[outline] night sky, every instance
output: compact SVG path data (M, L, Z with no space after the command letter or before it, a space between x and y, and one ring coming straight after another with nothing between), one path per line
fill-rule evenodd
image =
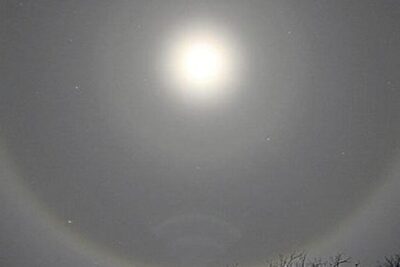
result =
M347 253L367 265L400 249L400 0L325 1L321 0L288 1L240 0L118 0L22 1L2 0L0 4L0 266L77 267L90 266L212 267L237 262L242 266L258 266L271 256L296 250L305 250L322 257L340 252ZM190 47L197 32L207 32L222 45L216 51L229 51L221 60L227 67L205 83L204 78L211 69L205 62L196 73L177 70L183 56L169 52L186 37ZM210 58L207 47L196 60Z

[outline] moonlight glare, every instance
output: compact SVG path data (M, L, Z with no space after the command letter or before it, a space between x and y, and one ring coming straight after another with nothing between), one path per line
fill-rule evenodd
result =
M233 51L233 46L232 42L227 40L222 34L203 30L187 32L176 37L169 47L166 65L167 67L166 72L167 82L171 87L178 97L182 98L192 104L206 104L219 103L231 95L234 85L233 83L237 81L236 69L237 61L237 56Z

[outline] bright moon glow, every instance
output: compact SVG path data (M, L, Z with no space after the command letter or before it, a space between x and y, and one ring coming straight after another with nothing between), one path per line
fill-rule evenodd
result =
M195 87L205 87L217 82L218 78L223 74L225 67L226 60L224 57L223 52L219 47L208 40L198 40L188 44L183 49L179 59L180 75Z
M172 44L168 58L168 79L172 79L172 84L184 98L200 103L208 103L213 102L227 96L232 86L234 63L232 49L227 41L223 39L218 35L203 31L183 34Z

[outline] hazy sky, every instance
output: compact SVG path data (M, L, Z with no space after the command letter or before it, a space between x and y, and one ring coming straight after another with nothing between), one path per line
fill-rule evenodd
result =
M253 266L274 255L297 249L304 249L321 256L345 251L364 261L400 251L399 147L400 119L400 0L321 1L212 0L24 1L2 0L0 7L0 266L139 266L222 266L237 261L243 266ZM168 53L170 46L196 30L209 32L223 40L236 70L227 75L228 82L207 88L226 92L213 99L186 99L187 94L193 93L194 83L175 84L166 70L175 61Z

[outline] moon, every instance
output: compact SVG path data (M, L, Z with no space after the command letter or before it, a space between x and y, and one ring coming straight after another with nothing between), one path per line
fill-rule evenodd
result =
M233 83L235 79L235 70L237 63L233 49L233 44L222 34L206 30L200 30L198 31L186 32L178 36L172 43L170 47L167 59L167 72L168 82L177 94L180 97L193 103L202 104L207 104L216 103L227 98L232 91Z

